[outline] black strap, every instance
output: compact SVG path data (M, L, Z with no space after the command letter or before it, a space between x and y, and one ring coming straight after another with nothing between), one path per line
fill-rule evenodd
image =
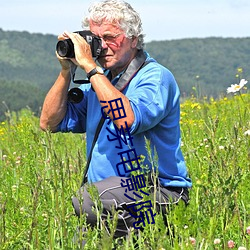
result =
M143 50L139 50L136 56L131 62L126 70L122 75L116 84L115 87L122 92L127 86L138 71L148 63L146 60L146 56Z
M101 129L104 123L105 119L103 116L102 116L98 124L95 134L92 144L88 159L86 165L84 172L84 174L81 186L83 186L87 181L87 174L89 167L92 156L92 153L96 142L99 135Z
M150 61L146 61L146 57L143 51L144 50L139 50L136 57L132 60L125 72L124 72L118 81L115 86L119 91L123 91L130 82L134 76L142 67L146 66L149 62ZM87 181L87 174L92 156L92 153L100 132L106 118L102 116L98 124L92 144L91 148L86 165L84 172L84 174L81 186L83 186Z

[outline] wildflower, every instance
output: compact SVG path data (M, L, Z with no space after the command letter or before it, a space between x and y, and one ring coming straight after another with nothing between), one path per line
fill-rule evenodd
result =
M48 220L48 214L44 212L42 215L42 216L45 222L46 221Z
M250 234L250 227L249 225L246 229L246 232L249 236Z
M196 243L196 239L192 237L189 238L189 239L192 245L195 245Z
M245 137L246 136L250 136L250 130L248 130L244 132Z
M240 67L237 69L238 73L242 73L243 72L243 68Z
M246 247L241 246L237 249L240 250L247 250Z
M245 86L248 81L244 80L246 79L241 79L240 83L238 84L231 84L231 86L227 88L227 93L234 93L239 91Z
M221 242L222 241L218 238L217 238L215 239L214 240L214 244L220 244Z
M199 180L197 180L196 183L197 185L201 185L203 183Z
M200 109L201 109L201 107L199 103L192 103L191 106L192 109L197 109L195 108Z
M220 145L219 148L219 150L224 150L224 146Z
M233 240L229 240L228 243L228 248L234 248L235 244Z

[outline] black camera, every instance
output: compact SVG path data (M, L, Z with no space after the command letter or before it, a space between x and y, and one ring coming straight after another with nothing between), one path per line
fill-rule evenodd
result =
M73 32L80 34L87 42L90 45L92 54L93 57L97 58L100 54L102 50L102 44L101 39L94 35L91 31L87 30L83 30L85 31L79 31ZM59 56L63 57L74 58L75 56L74 48L74 44L72 43L71 39L67 39L58 41L56 46L56 50Z

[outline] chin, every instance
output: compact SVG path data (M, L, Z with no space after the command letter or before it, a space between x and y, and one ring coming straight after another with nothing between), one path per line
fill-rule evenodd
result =
M113 63L105 61L106 60L101 60L99 61L98 61L102 67L106 69L110 69L114 66Z

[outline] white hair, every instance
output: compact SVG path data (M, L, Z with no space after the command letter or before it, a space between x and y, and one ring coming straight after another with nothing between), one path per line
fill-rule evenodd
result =
M96 23L101 24L104 19L109 22L117 24L125 33L126 37L131 38L136 37L138 38L137 49L143 49L144 45L144 34L142 34L142 24L141 19L138 13L132 8L130 4L124 1L118 0L105 0L103 1L94 3L89 9L89 15L84 18L82 24L83 28L89 28L90 19L91 20Z

